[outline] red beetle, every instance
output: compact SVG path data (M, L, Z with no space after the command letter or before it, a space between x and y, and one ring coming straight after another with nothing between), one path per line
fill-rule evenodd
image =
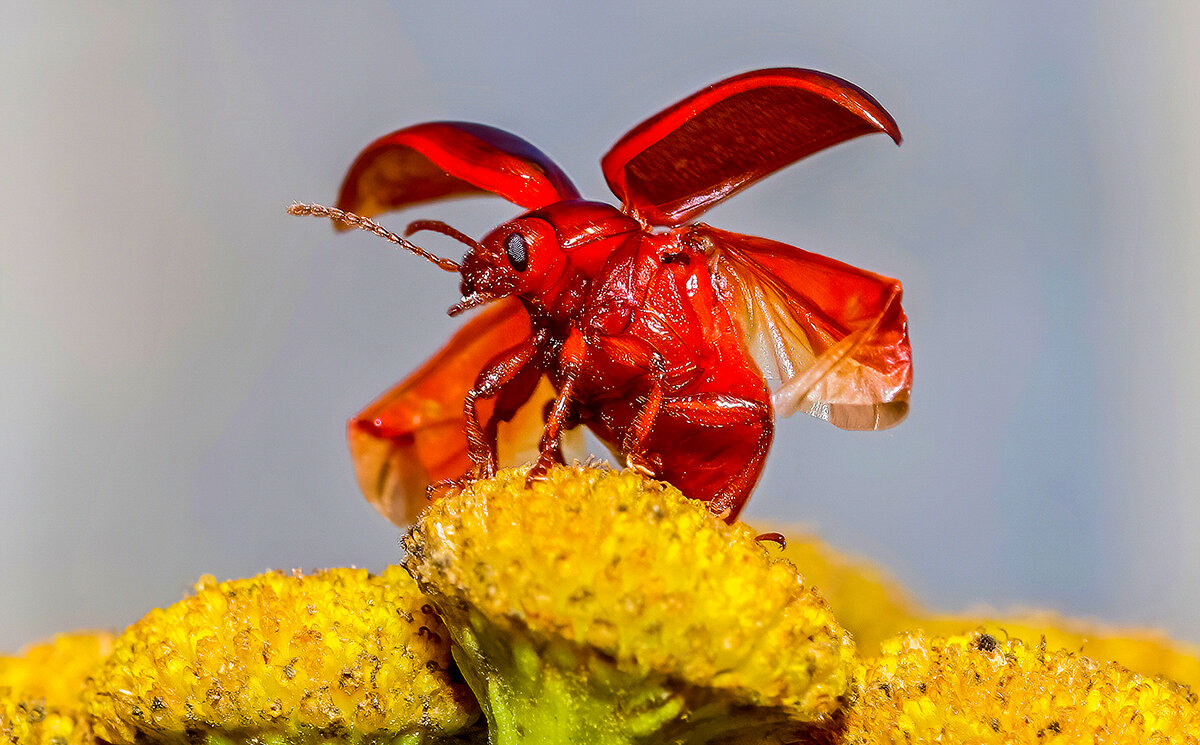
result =
M890 115L864 91L841 79L809 69L768 69L741 74L707 87L635 127L602 158L603 173L623 207L583 200L564 173L543 153L515 135L481 124L442 122L415 125L379 138L357 157L342 186L337 209L294 204L294 213L323 215L376 232L461 275L462 298L449 314L487 303L432 360L349 422L349 436L359 482L370 501L394 523L403 524L420 509L430 483L493 474L499 464L537 457L530 479L562 458L562 434L582 423L635 468L664 479L732 521L757 483L772 437L774 415L804 411L846 429L882 429L898 423L906 414L911 383L911 355L898 282L775 241L723 231L692 220L722 199L800 158L860 135L883 131L899 144L899 130ZM364 218L416 202L481 193L498 195L529 211L475 241L441 222L417 221L407 231L436 230L470 246L461 263L437 258Z

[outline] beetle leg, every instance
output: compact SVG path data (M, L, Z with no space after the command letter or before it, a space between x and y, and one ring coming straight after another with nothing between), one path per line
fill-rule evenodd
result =
M572 405L568 409L560 428L560 433L573 430L581 425L584 420L580 417L585 413L579 401L572 396ZM552 446L552 461L561 464L566 463L566 457L561 436ZM557 396L545 402L543 409L541 420L544 426L554 412L557 401Z
M765 427L761 430L754 454L751 458L735 476L714 497L708 505L712 513L720 515L735 507L739 509L757 482L767 455L772 437L772 427ZM771 422L770 409L766 409L766 421Z
M499 396L505 385L516 379L518 375L533 359L544 337L544 332L536 334L509 354L496 359L480 373L473 388L469 390L464 400L465 425L464 430L468 443L468 454L479 477L488 478L495 476L498 461L496 435L498 424L495 416L490 417L486 427L481 422L478 409L479 400Z
M768 452L773 432L773 414L769 405L765 402L732 395L707 392L665 399L661 406L661 413L684 420L693 425L716 428L734 425L758 425L759 433L753 453L739 471L716 492L708 503L710 511L718 515L740 508L757 480Z
M426 485L426 499L431 502L436 501L449 493L456 488L461 487L461 479L443 479Z
M662 464L660 459L646 452L645 441L651 432L664 400L665 382L665 360L660 353L655 352L651 358L650 373L651 386L646 402L639 411L626 433L620 449L625 454L626 466L649 477L657 477Z
M562 460L561 439L563 424L566 420L578 373L577 372L564 377L558 396L547 420L540 445L540 453L537 460L527 473L527 486L535 481L541 480L552 465Z
M573 329L565 341L560 355L559 364L562 376L559 386L559 393L547 417L540 445L540 454L534 465L529 469L526 480L527 486L543 478L553 463L561 461L561 433L568 420L576 383L583 369L587 351L586 344L580 331Z

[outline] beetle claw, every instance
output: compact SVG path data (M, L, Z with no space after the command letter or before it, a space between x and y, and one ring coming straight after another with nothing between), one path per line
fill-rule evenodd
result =
M432 502L449 495L451 493L460 490L474 480L469 474L457 479L446 479L430 483L426 488L426 498Z
M625 459L626 467L635 471L648 478L658 478L658 473L661 463L654 459L642 454L629 453Z
M547 480L547 474L551 466L557 462L553 450L549 451L544 451L533 465L529 468L526 478L526 488L530 488L533 483Z

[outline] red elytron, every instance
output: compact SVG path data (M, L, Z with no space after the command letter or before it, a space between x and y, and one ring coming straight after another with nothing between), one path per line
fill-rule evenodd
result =
M433 199L491 192L530 211L475 241L440 222L417 221L407 231L436 230L470 246L461 264L431 256L395 235L389 237L461 276L462 299L450 314L488 302L431 361L352 419L348 432L360 484L371 502L392 521L402 525L422 507L430 483L495 473L499 463L537 458L531 478L562 457L562 434L582 423L639 469L670 482L732 521L758 480L773 435L773 415L804 411L846 429L883 429L905 417L911 383L911 355L898 282L774 241L720 230L691 220L733 193L800 158L860 135L881 132L901 141L895 121L868 94L844 80L807 69L769 69L739 75L710 86L636 126L603 157L603 173L623 207L583 200L563 172L543 153L514 135L480 124L441 122L412 126L382 137L359 154L343 184L336 210L296 204L294 212L330 216L382 234L387 232L363 217Z

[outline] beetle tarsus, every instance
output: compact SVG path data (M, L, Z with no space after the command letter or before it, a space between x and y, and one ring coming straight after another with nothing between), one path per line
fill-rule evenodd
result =
M544 481L551 467L562 460L556 457L554 451L544 451L529 469L526 476L526 488L530 488L535 482Z
M625 457L625 461L626 467L639 473L648 478L658 478L661 467L661 463L659 459L652 460L644 453L638 453L628 452Z
M430 483L426 488L426 498L430 501L435 501L449 495L451 493L460 490L470 482L469 477L465 476L457 479L444 479Z
M771 542L776 544L781 549L786 549L787 542L785 536L781 533L772 531L763 533L756 536L755 539L758 542Z

